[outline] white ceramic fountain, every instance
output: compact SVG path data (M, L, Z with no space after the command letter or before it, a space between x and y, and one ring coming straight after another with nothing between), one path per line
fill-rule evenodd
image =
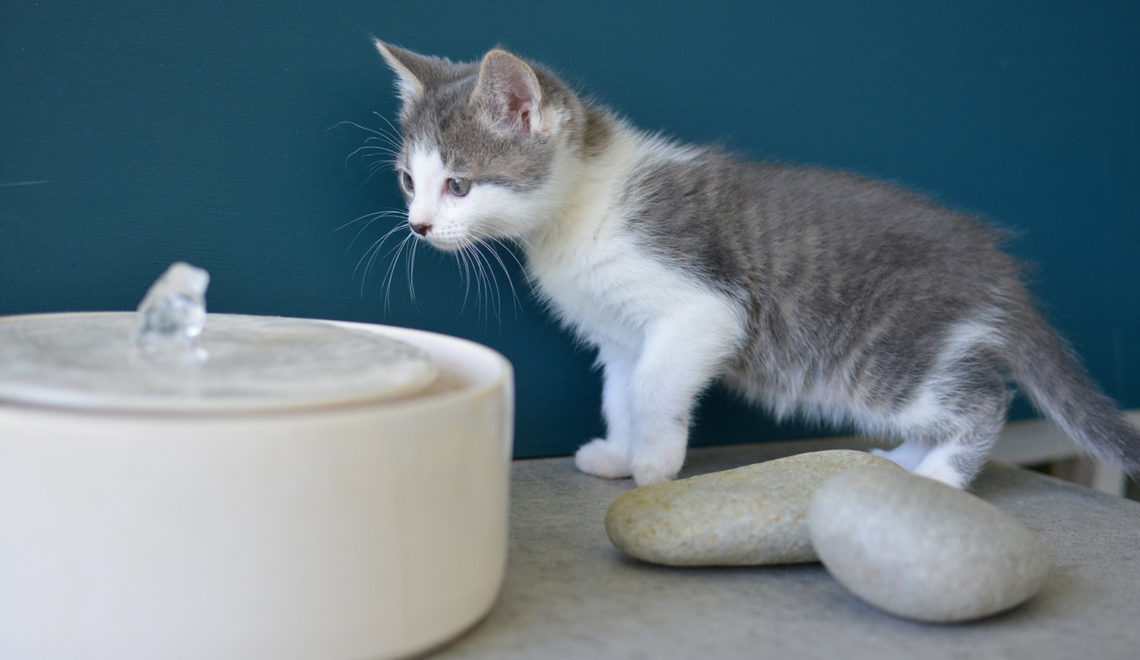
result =
M367 324L238 315L197 315L194 271L171 272L191 286L154 287L138 312L0 316L0 658L349 658L402 656L439 645L477 623L490 610L501 586L506 557L508 488L513 414L512 370L503 356L471 342L432 333Z

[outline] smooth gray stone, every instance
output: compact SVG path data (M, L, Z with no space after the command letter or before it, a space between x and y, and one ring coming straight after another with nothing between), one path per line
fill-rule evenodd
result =
M815 490L830 477L854 467L867 466L902 472L892 461L860 451L835 450L807 453L720 472L636 488L619 496L608 509L605 528L613 544L625 554L645 561L673 566L744 565L778 564L816 561L805 521Z
M929 622L957 622L980 618L1012 608L1034 596L1042 587L1052 564L1041 539L1021 522L974 495L925 478L898 471L855 469L836 476L820 487L810 508L809 526L812 543L820 559L833 576L864 601L898 616Z

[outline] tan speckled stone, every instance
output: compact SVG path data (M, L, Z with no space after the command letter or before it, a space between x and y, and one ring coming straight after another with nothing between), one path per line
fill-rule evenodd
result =
M902 470L889 460L860 451L834 450L803 454L681 480L636 488L618 497L606 512L606 531L616 547L628 555L649 562L678 566L775 564L816 561L805 520L816 489L832 476L855 467L879 466L887 470Z

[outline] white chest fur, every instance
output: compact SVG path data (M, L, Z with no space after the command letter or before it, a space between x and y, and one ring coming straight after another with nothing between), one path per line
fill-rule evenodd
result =
M596 345L604 343L627 345L635 343L646 327L660 312L666 296L664 281L679 278L642 253L630 237L614 227L601 225L597 232L559 237L558 243L530 252L528 264L541 292L548 298L561 318L576 330L588 341Z
M626 139L613 146L604 163L598 164L583 178L551 226L528 244L528 267L543 295L550 301L561 318L591 344L620 347L638 352L645 336L656 321L683 314L685 310L715 310L716 316L736 316L734 305L686 271L672 265L646 247L626 221L629 210L621 203L623 185L633 164L652 156L662 156L660 148L647 151L644 139Z

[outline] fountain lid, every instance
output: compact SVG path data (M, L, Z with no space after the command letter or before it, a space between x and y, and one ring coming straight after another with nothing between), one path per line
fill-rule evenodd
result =
M124 312L0 316L0 402L85 410L161 413L250 412L349 404L406 397L422 391L436 379L439 368L425 351L361 326L309 319L213 314L198 340L209 358L194 363L162 364L144 356L135 341L136 314Z

